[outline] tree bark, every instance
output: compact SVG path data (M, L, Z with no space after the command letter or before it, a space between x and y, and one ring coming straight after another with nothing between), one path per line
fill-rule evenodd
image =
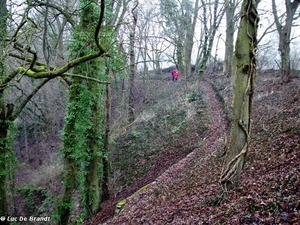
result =
M237 4L235 0L228 0L226 3L225 9L226 19L226 30L225 49L224 66L223 70L224 74L228 76L232 76L233 74L233 70L234 64L233 66L234 48L234 42L235 20L235 10L237 6Z
M131 123L134 121L135 117L134 95L134 89L135 85L134 83L136 72L135 53L135 39L136 35L137 19L138 19L137 14L137 8L139 3L138 0L135 0L134 2L134 6L132 10L133 21L132 25L132 29L130 33L130 73L129 84L129 88L128 111L129 109L128 116L128 122Z
M101 182L103 174L103 169L102 160L103 156L102 152L103 148L103 112L102 101L104 88L100 86L98 82L91 82L75 76L70 87L68 113L64 130L63 145L62 151L65 159L64 180L64 192L61 205L59 208L60 220L61 224L67 224L72 208L72 198L76 183L79 185L82 201L86 216L89 217L100 211L101 201ZM84 55L89 52L99 49L98 37L95 33L95 43L91 43L93 32L94 23L97 19L96 5L88 1L82 0L81 4L84 5L81 14L79 27L77 36L74 33L76 43L81 48L75 48L74 55ZM100 66L105 64L98 60L93 61L79 65L74 70L74 74L78 74L95 79L103 78L99 71L101 71ZM86 39L82 40L83 35ZM80 37L77 41L78 34Z
M222 195L225 197L227 193L226 192L235 186L238 185L240 176L244 165L246 156L250 142L251 118L251 112L254 88L254 80L256 73L256 67L257 27L258 23L257 4L256 0L244 0L242 6L241 17L237 40L236 43L236 73L237 73L235 85L234 100L234 118L230 144L223 169L220 179L220 183L223 191Z
M58 205L58 210L57 210L60 219L59 223L62 225L67 225L70 215L71 215L73 191L75 190L76 176L77 171L78 167L76 163L76 160L73 155L74 154L73 149L74 140L76 140L76 136L74 133L77 118L74 116L69 119L66 123L64 130L63 141L64 159L63 163L64 167L63 174L63 196L60 203ZM70 89L68 105L76 104L77 102L76 96L80 95L76 85L71 85ZM69 108L68 114L73 113L71 108Z
M109 199L109 197L110 197L108 184L109 180L109 166L108 153L109 143L110 123L110 87L107 83L105 91L104 106L105 115L104 122L104 129L103 148L103 158L102 162L103 166L103 174L101 187L102 191L101 201L103 202Z
M82 194L86 195L85 200L86 211L87 211L89 217L95 214L100 211L101 201L101 182L103 175L103 137L103 114L104 114L102 106L103 92L104 88L100 87L98 83L91 83L88 85L91 92L95 96L90 100L93 102L91 106L92 113L91 118L92 126L86 140L89 146L89 150L86 152L92 156L90 160L87 160L88 166L88 170L86 175L88 191ZM96 65L92 65L93 69L91 70L94 72L98 69Z

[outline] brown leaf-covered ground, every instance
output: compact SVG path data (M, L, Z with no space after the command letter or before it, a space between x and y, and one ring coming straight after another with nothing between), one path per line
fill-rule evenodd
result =
M253 107L253 115L252 142L249 150L247 162L242 175L239 187L228 193L228 198L219 206L214 206L212 202L218 190L218 180L221 170L223 160L221 156L224 146L224 138L228 130L225 113L230 113L231 100L228 81L222 76L209 76L202 83L202 87L205 91L209 108L208 112L210 116L209 129L201 136L202 144L186 156L167 168L161 164L164 172L156 174L151 171L132 186L125 189L117 196L106 202L102 206L102 211L86 223L87 225L98 224L125 224L233 224L300 224L300 114L300 78L293 78L289 83L281 84L280 79L272 72L258 75L255 93L256 98ZM117 202L127 197L125 206L120 214L113 216ZM150 184L145 188L136 194L132 194L146 184ZM167 161L168 155L161 155ZM186 144L186 135L185 139L181 141Z

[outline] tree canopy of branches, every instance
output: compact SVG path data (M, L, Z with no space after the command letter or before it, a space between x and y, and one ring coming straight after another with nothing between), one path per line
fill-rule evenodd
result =
M29 3L24 9L23 15L17 24L14 30L10 29L8 33L8 27L9 19L6 1L1 1L0 8L1 17L0 26L1 34L0 38L1 48L1 62L0 66L1 70L0 91L1 122L0 127L1 140L0 153L0 173L1 177L0 186L0 196L1 200L0 211L0 215L8 215L7 194L6 183L7 185L8 171L12 171L11 167L11 161L5 160L11 153L8 146L11 143L9 135L9 127L33 96L37 93L40 88L50 80L59 77L74 77L81 78L98 83L107 83L107 81L101 81L96 77L90 76L84 76L81 74L72 74L68 71L82 64L97 59L107 53L99 42L99 33L104 16L104 9L105 1L101 1L101 12L96 23L92 24L94 29L93 33L95 37L89 40L94 40L94 48L87 52L83 52L74 56L71 60L63 63L59 66L50 65L49 54L47 46L46 34L43 36L44 40L43 50L33 46L40 31L39 24L32 19L32 12L39 7L46 7L45 16L48 15L50 8L63 15L70 24L73 24L73 20L71 20L69 12L57 6L47 2L34 1ZM42 80L31 92L31 93L24 97L22 101L16 104L10 103L6 103L5 93L13 86L24 77L29 77ZM6 67L7 63L12 58L16 60L14 63L10 63L10 68ZM44 20L47 21L47 16Z

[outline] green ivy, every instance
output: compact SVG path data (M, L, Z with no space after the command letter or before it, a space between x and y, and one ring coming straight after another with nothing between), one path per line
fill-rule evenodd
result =
M103 153L103 138L104 130L102 126L104 118L104 110L102 102L105 89L105 86L82 78L73 77L70 81L71 82L69 96L69 100L65 125L62 134L63 145L60 151L66 163L71 162L75 170L76 189L79 190L81 206L85 209L77 220L82 221L89 214L88 209L93 203L93 199L97 197L94 191L89 190L89 182L88 178L90 166L94 159L102 159L107 158L107 155ZM99 58L82 64L77 66L72 73L94 78L104 81L109 81L109 77L106 71L117 71L124 67L124 60L121 53L119 53L119 45L115 40L116 35L112 26L105 26L106 20L102 25L99 35L99 41L101 45L108 53L109 57ZM69 57L72 58L89 54L98 51L94 38L95 27L99 16L99 6L94 2L86 0L80 0L80 7L82 10L80 23L76 26L72 36L73 42L67 47L70 53ZM58 203L58 208L71 209L70 199L64 201L60 200ZM102 160L98 161L98 174L100 180L103 172ZM64 184L66 188L71 186L69 185L66 176ZM114 16L107 11L104 18Z
M28 215L32 215L37 216L47 211L47 210L53 203L53 195L50 194L50 192L40 187L37 187L32 184L29 184L22 187L17 187L16 190L22 197L25 201L25 208Z

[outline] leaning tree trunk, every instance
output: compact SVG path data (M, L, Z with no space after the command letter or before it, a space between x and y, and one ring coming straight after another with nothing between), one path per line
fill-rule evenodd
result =
M244 0L242 7L241 18L236 45L236 83L234 97L234 118L230 144L221 176L220 181L223 191L222 196L226 198L226 191L237 185L244 165L246 156L250 141L251 119L251 111L254 87L254 80L256 73L256 68L257 26L258 23L257 4L256 0Z

